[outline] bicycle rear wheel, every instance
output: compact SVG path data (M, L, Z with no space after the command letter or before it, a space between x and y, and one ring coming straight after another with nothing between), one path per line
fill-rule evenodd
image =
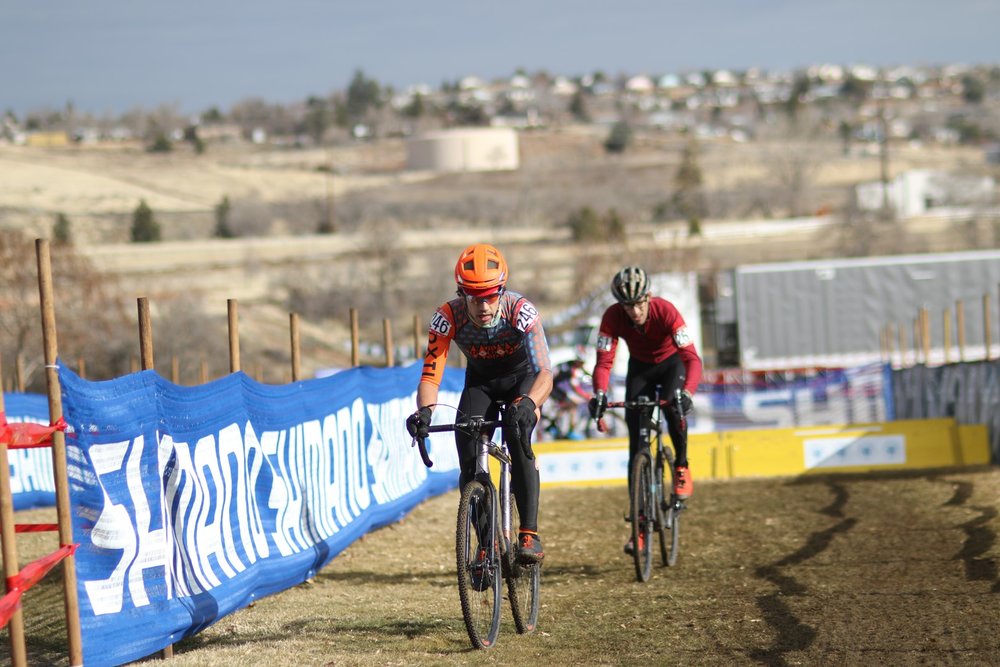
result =
M654 522L658 511L654 497L651 459L648 452L642 452L633 458L631 479L632 483L630 505L634 561L637 580L645 583L650 577L652 565L652 548L651 541Z
M659 518L657 523L662 563L666 566L672 566L676 564L679 553L679 513L673 495L674 479L675 475L674 466L674 457L671 449L661 445L657 457L655 477L660 483L659 487L660 491L656 500L659 510Z
M514 497L511 493L509 499L511 510L511 536L506 555L507 568L505 574L511 608L516 629L519 634L527 634L532 632L537 624L539 608L541 563L523 564L517 561L517 531L520 526L520 521Z
M462 491L458 515L456 535L456 552L459 592L463 616L468 634L474 648L491 648L495 643L499 634L501 610L501 578L497 523L495 508L495 496L492 487L488 487L477 479L466 484Z

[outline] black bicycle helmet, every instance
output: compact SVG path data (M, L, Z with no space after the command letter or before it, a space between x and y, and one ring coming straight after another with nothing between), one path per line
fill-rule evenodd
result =
M646 272L638 266L628 266L621 269L614 277L611 284L611 292L619 303L633 303L645 297L649 290L649 281Z

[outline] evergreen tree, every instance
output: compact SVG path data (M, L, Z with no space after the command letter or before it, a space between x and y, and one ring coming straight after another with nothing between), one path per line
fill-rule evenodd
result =
M426 105L424 101L424 96L419 93L416 93L409 104L404 108L402 113L406 116L412 118L421 118L426 112Z
M964 101L969 104L980 104L984 98L986 89L985 85L981 79L971 74L964 75L961 80L962 88L962 96Z
M215 217L216 223L214 232L214 236L218 238L228 239L236 236L229 224L229 216L231 208L229 197L225 195L222 200L215 206Z
M185 127L183 136L184 140L192 145L197 155L203 154L205 149L205 144L198 134L198 126L194 125L190 125Z
M310 97L307 102L307 111L304 123L306 132L310 135L316 145L321 145L327 130L331 122L331 114L326 100L315 97Z
M137 243L150 242L155 242L161 240L161 232L159 224L155 219L152 210L143 199L134 211L131 232L131 237L132 241Z
M614 124L604 145L605 149L608 153L621 153L625 151L630 144L632 139L632 133L627 123L620 121Z
M611 209L608 213L605 219L605 225L608 238L616 240L624 240L625 236L625 230L624 223L616 209Z
M363 72L359 69L355 73L347 91L346 110L350 120L356 122L364 118L370 108L377 108L381 105L380 94L380 87L377 81L366 78Z
M161 132L156 134L152 144L148 147L148 152L155 153L164 153L173 151L173 146L169 138L163 133Z
M706 205L702 189L703 179L701 169L698 162L697 143L691 140L685 147L679 167L675 177L675 193L673 198L675 207L682 217L689 222L689 234L696 235L701 233L701 220L706 212Z
M600 240L603 237L600 218L594 210L589 206L585 206L572 212L567 220L567 224L570 228L574 241Z
M577 121L585 123L590 121L590 116L586 104L584 91L578 88L571 100L568 109L569 111Z
M336 231L334 225L328 216L323 216L318 222L316 228L316 234L327 235L332 234Z
M805 101L805 97L810 88L810 81L806 75L800 74L795 80L785 105L785 111L790 118L795 118Z
M60 211L57 215L53 228L53 239L56 243L63 244L68 244L72 243L70 224L68 217Z

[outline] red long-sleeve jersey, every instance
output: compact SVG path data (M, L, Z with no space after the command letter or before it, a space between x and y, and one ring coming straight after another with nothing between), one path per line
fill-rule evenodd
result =
M642 327L636 327L621 305L616 303L606 310L601 321L597 343L597 360L593 373L594 391L607 391L619 337L625 340L631 358L648 363L659 363L676 353L680 353L686 372L684 390L694 395L702 373L702 362L688 331L684 320L677 308L670 302L660 297L650 297L648 319Z

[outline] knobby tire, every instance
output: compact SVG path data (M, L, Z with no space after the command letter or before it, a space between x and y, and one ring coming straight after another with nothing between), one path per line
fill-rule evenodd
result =
M658 510L653 497L652 470L651 458L647 452L642 452L633 458L631 478L632 482L630 505L634 561L637 580L642 583L648 581L652 567L652 533L655 515Z
M665 454L658 457L656 474L661 483L661 497L657 499L660 509L659 533L661 557L664 566L675 566L679 553L679 519L680 515L676 508L677 504L673 496L673 491L675 479L674 458L672 450L668 447L659 448Z
M494 647L499 633L501 612L501 564L498 544L499 536L495 492L480 481L474 480L466 484L462 491L456 530L456 556L459 593L463 617L473 648L485 649ZM485 567L477 566L480 546L486 550ZM490 515L478 526L481 511ZM480 536L485 543L480 545Z
M527 634L533 632L537 625L540 602L540 582L541 564L522 564L517 561L518 548L517 533L520 522L515 500L511 492L509 499L512 514L510 540L506 541L507 549L505 556L506 567L505 574L511 609L516 629L519 634Z

